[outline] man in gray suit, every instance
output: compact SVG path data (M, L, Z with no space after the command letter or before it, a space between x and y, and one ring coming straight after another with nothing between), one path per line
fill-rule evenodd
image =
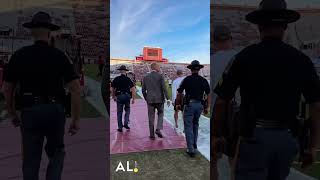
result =
M158 64L154 63L151 66L152 72L145 76L142 83L142 91L144 98L146 101L148 105L149 128L150 132L150 137L153 141L155 138L155 133L160 138L164 137L163 136L161 132L163 128L164 105L166 99L168 107L170 104L170 102L167 90L165 85L165 81L163 76L159 73L160 71L160 67ZM158 115L157 129L154 131L155 109L157 109Z

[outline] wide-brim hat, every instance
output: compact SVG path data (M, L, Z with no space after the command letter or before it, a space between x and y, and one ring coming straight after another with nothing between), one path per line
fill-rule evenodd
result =
M204 66L200 64L200 62L196 60L192 61L190 65L187 66L188 69L194 69L199 70L203 68Z
M301 16L299 12L292 10L287 9L287 3L283 0L262 0L260 4L258 9L246 15L246 20L254 24L287 24L295 22L300 19Z
M122 70L129 71L126 67L125 65L121 65L117 70Z
M31 29L34 28L46 28L50 30L51 31L55 31L60 29L60 27L59 26L52 23L52 20L49 14L44 12L37 12L32 18L31 22L27 22L23 24L23 27Z

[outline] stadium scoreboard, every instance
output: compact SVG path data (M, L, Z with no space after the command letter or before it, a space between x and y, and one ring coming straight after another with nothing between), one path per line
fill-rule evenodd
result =
M168 59L164 58L163 58L162 54L162 50L161 48L151 47L144 47L143 50L143 55L139 56L136 56L136 61L152 61L159 62L168 63Z

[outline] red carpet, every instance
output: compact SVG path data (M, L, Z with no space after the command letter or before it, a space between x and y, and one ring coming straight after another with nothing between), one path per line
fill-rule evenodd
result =
M135 104L131 105L130 122L130 130L122 129L125 130L121 133L117 132L117 117L116 104L113 100L111 103L110 130L110 150L111 154L148 151L170 149L174 149L185 148L186 146L185 138L177 133L175 131L165 119L164 122L164 128L162 132L164 138L158 138L156 135L156 140L151 140L149 137L149 130L147 110L147 106L144 100L137 99ZM156 117L155 126L158 119Z
M78 134L72 137L68 135L65 136L66 155L62 180L90 180L107 179L106 170L107 161L106 136L107 129L106 126L106 120L101 118L97 119L81 119L81 129ZM5 180L9 179L22 180L21 160L21 139L19 130L15 128L8 121L0 122L0 180ZM44 179L45 175L46 167L48 161L43 150L43 159L40 171L40 179ZM68 128L69 124L68 122L65 127Z

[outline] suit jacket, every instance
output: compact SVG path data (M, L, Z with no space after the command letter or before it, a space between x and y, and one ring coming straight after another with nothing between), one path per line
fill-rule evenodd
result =
M164 103L166 98L168 101L169 99L169 98L167 90L165 85L165 81L163 76L160 73L153 71L152 72L148 74L143 78L142 87L142 92L144 97L148 104L155 103Z

